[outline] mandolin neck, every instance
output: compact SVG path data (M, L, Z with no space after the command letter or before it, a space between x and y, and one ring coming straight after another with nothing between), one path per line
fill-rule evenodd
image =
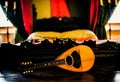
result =
M57 60L48 62L40 63L33 64L33 67L29 68L32 69L37 69L35 68L39 69L37 68L50 67L55 66L63 64L65 64L65 59L60 59L62 60Z

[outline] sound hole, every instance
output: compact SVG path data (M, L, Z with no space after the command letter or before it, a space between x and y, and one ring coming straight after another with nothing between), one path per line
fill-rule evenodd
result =
M73 51L75 52L71 52L73 53L71 54L73 58L74 62L73 66L77 68L79 68L81 66L81 62L80 55L77 51Z
M72 63L73 61L71 56L67 56L66 59L67 66L68 65L72 65Z

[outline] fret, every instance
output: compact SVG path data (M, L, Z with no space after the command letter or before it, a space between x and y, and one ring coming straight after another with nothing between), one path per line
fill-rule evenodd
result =
M58 65L65 64L65 59L60 59L62 60L58 60L47 62L34 64L32 65L34 66L27 69L36 69L46 67L57 66Z
M36 71L40 69L40 68L49 67L55 66L63 69L75 72L82 72L87 71L91 68L92 68L93 65L95 60L95 55L91 48L85 45L78 45L80 46L76 46L71 48L67 50L62 54L55 59L56 60L51 61L38 63L34 63L30 61L31 62L26 61L28 62L23 62L20 64L24 67L22 68L23 70L23 74L25 74L33 72L36 70Z

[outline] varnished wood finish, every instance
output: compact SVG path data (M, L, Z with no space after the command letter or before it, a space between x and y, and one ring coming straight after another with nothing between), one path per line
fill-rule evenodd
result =
M65 70L67 70L73 72L84 72L90 70L93 66L95 61L95 57L94 53L91 48L85 45L77 45L79 46L75 46L67 50L60 55L53 61L44 62L38 63L33 63L32 61L28 62L30 61L25 62L21 62L21 66L23 67L22 70L23 70L22 72L23 74L27 74L33 72L38 69L48 67L56 66ZM74 53L75 52L77 53Z
M76 72L83 72L87 71L92 68L92 67L94 64L95 60L95 56L91 48L85 45L78 45L80 46L76 46L68 50L58 57L57 60L62 59L69 55L71 55L73 51L77 51L79 53L80 57L81 61L80 59L81 63L81 64L79 68L75 68L75 67L64 64L65 65L58 65L58 67L71 71Z

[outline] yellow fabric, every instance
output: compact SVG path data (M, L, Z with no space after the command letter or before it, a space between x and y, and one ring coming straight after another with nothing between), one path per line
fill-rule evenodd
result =
M28 39L36 39L49 38L60 38L60 33L58 32L48 31L44 31L46 32L33 32L33 33L29 35Z
M50 18L51 16L51 15L50 11L51 13L50 2L51 4L50 0L32 0L32 3L36 5L35 6L37 14L37 19Z
M87 38L93 39L97 39L97 37L92 31L88 30L73 30L71 31L67 31L62 33L61 38L66 38L79 39L89 39Z
M47 38L51 39L60 38L68 38L78 40L91 39L99 39L97 37L92 31L88 30L83 30L79 29L81 30L76 30L68 31L60 33L61 32L47 31L37 32L33 32L33 33L29 35L28 39L42 39Z

